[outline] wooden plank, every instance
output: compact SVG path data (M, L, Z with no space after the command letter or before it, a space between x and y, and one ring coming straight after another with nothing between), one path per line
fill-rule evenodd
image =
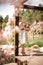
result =
M3 64L6 65L17 65L17 63L9 63L7 64Z
M20 56L16 57L18 60L21 60L19 61L25 63L23 62L27 60L28 64L29 65L43 65L43 56Z
M24 5L24 9L32 9L39 10L43 11L43 7L32 6L28 5Z
M33 58L33 56L16 56L16 58L22 62L30 60L30 58Z

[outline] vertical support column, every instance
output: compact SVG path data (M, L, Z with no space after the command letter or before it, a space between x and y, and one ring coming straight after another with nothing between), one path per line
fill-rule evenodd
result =
M15 52L15 56L18 56L18 50L19 38L19 33L15 33L15 49L16 47ZM19 26L19 16L16 16L16 19L15 26Z
M19 51L18 53L19 50L18 48L19 42L19 33L15 32L15 56L18 56ZM17 26L18 28L19 24L19 16L14 17L16 18L15 26ZM15 62L17 62L17 59L15 59Z

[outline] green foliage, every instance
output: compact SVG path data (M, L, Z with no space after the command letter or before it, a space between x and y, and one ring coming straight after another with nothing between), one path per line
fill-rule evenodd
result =
M34 45L34 43L30 42L32 43L29 42L25 44L26 47L30 47Z
M4 21L2 24L2 28L4 29L6 25L6 23Z
M34 45L39 45L37 46L42 47L43 46L43 42L42 41L38 41L36 42L31 43L33 42L30 43L26 43L26 47L30 47Z
M12 63L13 63L15 59L14 60L14 55L11 55L5 58L5 64Z
M8 21L9 16L7 15L4 19L1 15L0 18L0 24L4 30L4 27L5 29L6 24Z
M38 45L39 47L43 47L43 34L39 34L41 35L35 35L33 40L33 38L29 36L29 40L27 44L26 42L26 46L29 47L30 47L34 45Z
M29 21L29 20L33 22L35 20L43 20L43 11L37 10L32 10L28 9L30 10L26 9L28 10L22 10L20 13L20 17L21 15L23 19L21 20L24 22Z
M10 42L13 46L14 44L14 35L12 35L11 42Z
M0 17L0 25L2 25L3 21L3 17L1 15Z
M6 25L6 24L8 21L9 16L8 15L3 19L2 28L4 29Z
M38 41L34 43L36 44L40 47L42 47L43 46L43 42L42 41Z
M2 44L3 45L9 44L6 42L8 41L3 41Z
M8 21L9 16L7 14L4 20L5 23L9 22Z
M43 31L40 33L43 34Z

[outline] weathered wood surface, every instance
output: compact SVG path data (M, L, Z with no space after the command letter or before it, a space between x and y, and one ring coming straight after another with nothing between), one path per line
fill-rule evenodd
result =
M6 65L17 65L17 63L9 63L7 64L3 64Z
M22 62L27 61L28 63L28 65L43 65L43 56L19 56L15 58L19 59L17 60L21 60L19 61Z

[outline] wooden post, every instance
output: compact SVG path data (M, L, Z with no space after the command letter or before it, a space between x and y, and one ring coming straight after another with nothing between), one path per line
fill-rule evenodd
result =
M15 33L15 49L16 47L15 52L15 56L18 56L18 50L19 38L19 33ZM19 26L19 16L16 16L16 19L15 26Z
M15 56L18 56L19 51L18 53L19 50L18 50L19 38L19 33L15 32ZM19 15L15 17L16 19L15 24L15 28L16 26L19 27ZM15 59L15 62L17 62L17 59Z

